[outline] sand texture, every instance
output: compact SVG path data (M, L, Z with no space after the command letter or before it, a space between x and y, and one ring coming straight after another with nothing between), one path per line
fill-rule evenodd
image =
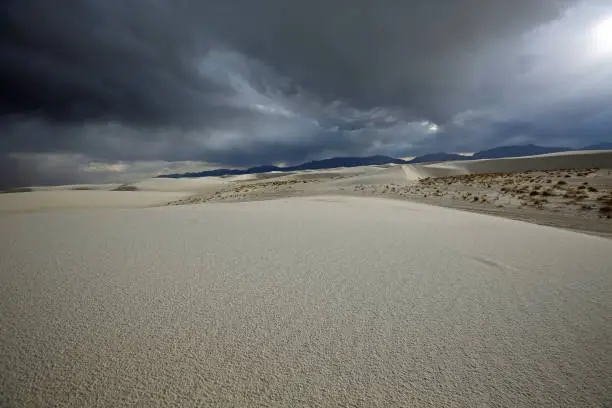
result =
M329 196L237 203L220 203L135 209L98 209L2 215L0 221L0 406L17 407L256 407L604 407L612 404L612 240L510 220L398 200Z

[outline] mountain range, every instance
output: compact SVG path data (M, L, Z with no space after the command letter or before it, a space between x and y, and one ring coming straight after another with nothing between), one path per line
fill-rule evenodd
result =
M576 149L564 147L549 147L530 144L526 145L503 146L477 152L470 156L442 152L423 155L410 160L399 159L381 155L362 157L337 157L307 162L295 166L281 167L273 165L264 165L243 169L219 169L197 172L181 173L160 175L156 178L188 178L255 174L275 171L280 172L290 172L304 170L312 170L329 169L341 167L353 167L373 165L398 164L411 164L431 162L471 160L529 156L560 152L594 150L612 150L612 143L599 143Z

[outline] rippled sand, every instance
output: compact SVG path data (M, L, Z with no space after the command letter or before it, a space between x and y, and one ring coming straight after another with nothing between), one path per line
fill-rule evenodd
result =
M0 406L30 407L205 406L361 406L463 407L467 406L558 407L606 406L612 402L612 240L519 222L396 200L343 197L318 197L244 203L222 203L137 209L97 209L0 215Z

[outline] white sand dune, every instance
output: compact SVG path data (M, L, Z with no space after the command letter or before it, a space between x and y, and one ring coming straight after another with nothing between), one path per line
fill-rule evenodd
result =
M542 170L596 168L612 168L612 151L583 151L579 152L566 152L533 156L513 158L489 159L449 162L422 165L428 170L440 169L450 171L463 171L467 174L482 173L505 172L519 172L531 170Z
M378 170L336 181L330 182L329 185L340 186L350 186L362 184L387 184L391 183L398 184L407 184L419 179L421 174L413 166L405 165L400 165Z
M47 186L37 186L29 187L34 191L61 191L70 190L68 191L77 190L91 190L110 191L122 185L122 183L107 183L105 184L75 184L69 185Z
M26 193L0 194L0 213L29 212L37 211L94 208L126 208L141 207L162 204L183 198L189 194L172 192L153 192L139 191L135 192L117 191L77 191L51 190L49 191L35 191Z
M154 178L148 179L138 182L132 184L141 190L146 191L183 192L191 192L208 191L212 189L218 189L229 184L229 180L218 177L203 177L201 178L181 178L177 179L171 178Z
M0 405L20 407L225 406L257 406L564 407L608 406L612 395L612 240L513 221L395 200L340 197L318 197L259 202L136 209L50 212L0 216Z
M520 172L530 170L578 169L589 168L612 168L612 151L582 151L578 152L566 152L526 157L512 158L454 161L435 163L400 165L376 171L370 172L332 183L336 185L349 186L363 184L409 184L419 179L430 177L441 177L481 173Z

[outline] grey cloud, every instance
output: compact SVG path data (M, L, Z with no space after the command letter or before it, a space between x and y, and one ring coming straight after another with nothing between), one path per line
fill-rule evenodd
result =
M324 1L156 0L145 3L123 1L67 0L60 6L44 0L8 0L0 19L0 152L8 153L83 154L90 160L112 161L193 160L240 166L277 161L290 163L335 154L404 154L485 146L519 137L511 123L542 121L542 126L531 125L521 132L536 138L535 132L554 133L554 111L571 108L586 93L592 102L575 123L597 114L609 95L598 93L594 85L579 87L584 77L598 69L594 64L550 75L551 69L569 61L561 52L569 42L578 48L582 37L575 35L596 16L595 0L441 0ZM566 91L555 92L555 83L565 83ZM430 123L440 124L440 132L431 132ZM571 16L562 14L572 6L578 11ZM556 42L547 40L554 31Z
M2 60L4 76L13 80L10 88L14 101L1 101L5 111L36 112L54 119L87 118L107 118L139 123L190 123L207 114L208 103L220 89L199 75L197 61L213 46L227 46L266 63L301 86L329 101L344 99L363 106L400 105L428 118L443 114L440 97L448 98L461 83L461 67L467 53L497 38L519 33L542 22L556 17L569 0L520 1L490 0L401 1L397 0L343 2L317 0L305 2L226 0L182 1L157 0L144 4L124 1L70 0L59 6L43 0L11 0L1 23L3 29Z

